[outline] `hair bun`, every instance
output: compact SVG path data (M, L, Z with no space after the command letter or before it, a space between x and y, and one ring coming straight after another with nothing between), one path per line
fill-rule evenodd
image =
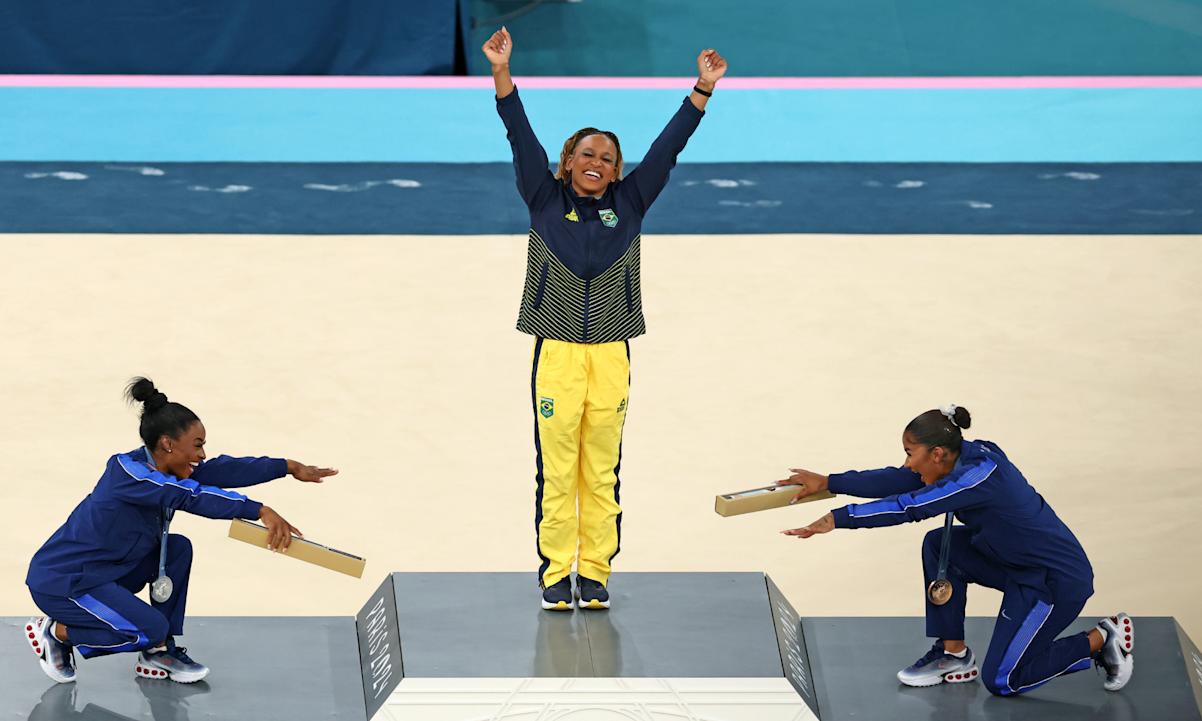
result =
M143 412L154 412L168 404L168 397L155 387L153 381L144 377L136 377L131 379L126 389L126 396L130 401L143 403Z
M971 415L966 408L957 406L953 415L953 423L958 427L962 429L969 429L971 426Z

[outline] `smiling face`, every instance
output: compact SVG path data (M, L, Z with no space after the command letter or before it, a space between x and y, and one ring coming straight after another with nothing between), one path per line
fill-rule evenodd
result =
M619 151L616 145L608 136L601 134L586 135L579 140L564 166L570 175L572 186L577 195L599 197L618 176Z
M937 482L949 473L954 465L956 458L948 449L941 446L930 447L919 443L909 433L903 433L902 442L906 457L904 467L909 469L919 474L924 484L931 485Z
M206 456L204 449L206 432L202 423L198 420L189 425L177 438L166 435L161 436L157 445L156 458L163 459L158 469L179 478L184 479L190 477L196 466L205 460Z

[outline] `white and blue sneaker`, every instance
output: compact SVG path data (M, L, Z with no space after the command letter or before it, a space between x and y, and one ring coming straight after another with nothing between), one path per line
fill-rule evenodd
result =
M72 646L57 640L52 633L53 621L47 617L30 618L24 628L25 639L38 658L42 670L53 680L58 683L69 683L75 680L76 673Z
M167 679L186 684L201 681L209 674L209 668L193 660L187 655L185 647L176 646L174 639L169 638L165 646L140 652L135 663L135 674L141 677L155 679Z
M900 682L908 686L917 687L925 687L937 685L944 682L953 683L961 683L976 680L980 674L971 649L966 648L962 658L946 652L941 641L936 641L930 650L920 659L910 666L898 672L897 677Z
M1132 619L1125 613L1120 612L1117 616L1103 618L1096 626L1105 639L1101 649L1095 656L1095 663L1106 671L1106 678L1102 686L1109 691L1118 691L1128 683L1133 673L1134 659L1133 653L1135 633Z
M570 576L566 576L558 582L544 589L542 594L541 605L544 610L561 611L570 611L574 609L573 596Z

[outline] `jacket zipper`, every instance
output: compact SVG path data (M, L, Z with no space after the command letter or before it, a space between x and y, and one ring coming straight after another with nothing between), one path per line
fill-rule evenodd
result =
M589 307L591 279L586 279L584 290L583 319L583 333L582 340L587 343L589 334ZM591 276L591 244L590 244L587 229L585 235L585 274Z

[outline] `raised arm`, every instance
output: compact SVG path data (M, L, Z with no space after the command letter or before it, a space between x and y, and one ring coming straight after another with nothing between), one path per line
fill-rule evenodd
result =
M648 150L643 159L627 178L627 187L634 188L634 202L644 214L666 185L670 172L675 165L677 158L698 125L717 82L727 71L727 62L714 49L705 49L698 55L697 62L699 76L694 89Z
M483 43L482 50L491 65L496 93L497 111L504 123L513 154L518 189L521 196L529 207L535 207L548 199L555 187L556 182L549 169L548 156L535 135L526 115L518 93L509 72L509 63L513 46L512 39L507 29L503 27Z
M493 34L482 46L482 50L491 64L497 99L501 99L506 97L515 90L509 71L509 62L512 52L512 37L505 26Z

